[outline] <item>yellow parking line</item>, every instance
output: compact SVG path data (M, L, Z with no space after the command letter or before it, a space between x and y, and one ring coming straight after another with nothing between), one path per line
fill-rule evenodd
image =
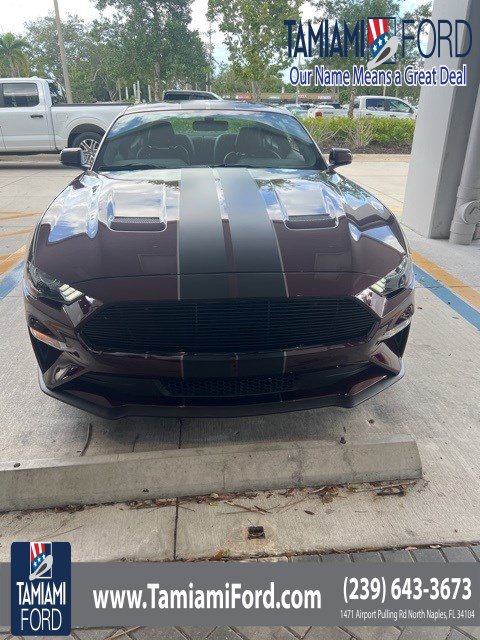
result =
M34 213L12 213L8 214L4 213L0 213L0 223L6 220L18 219L34 217L41 215L42 214Z
M0 211L0 216L39 216L41 212L33 211Z
M452 289L467 302L476 308L480 309L480 292L467 285L462 281L454 276L444 269L415 251L412 251L412 257L415 263L422 269L428 273L434 278L446 286Z
M0 232L0 237L6 237L18 235L27 234L31 233L31 232L33 228L29 228L25 229L22 229L13 231L5 232Z
M16 251L5 258L0 264L0 277L4 275L9 269L19 262L25 257L26 249L26 245L24 245Z

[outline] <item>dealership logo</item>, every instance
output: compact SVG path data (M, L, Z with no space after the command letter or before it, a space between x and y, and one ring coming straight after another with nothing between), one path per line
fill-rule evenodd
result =
M382 63L390 59L399 48L403 59L409 42L414 42L420 57L429 58L435 55L439 57L447 51L450 58L464 58L471 52L473 36L471 27L467 20L459 19L454 21L442 20L434 21L428 18L421 20L418 25L411 19L400 19L399 34L396 33L396 18L385 17L369 17L353 23L325 18L319 23L305 22L294 20L284 20L288 35L288 58L295 58L300 55L306 58L318 57L323 58L348 57L353 51L356 58L365 58L368 52L372 56L372 68L377 65L373 63L380 56ZM427 29L431 36L425 41L424 34Z
M65 542L41 542L23 542L13 543L11 547L11 631L13 635L24 636L44 636L69 635L71 628L71 604L70 600L71 584L71 553L70 544Z
M399 38L395 35L390 35L389 22L389 18L368 18L368 41L372 58L368 62L367 67L369 70L374 69L380 65L392 59L396 54L399 44Z
M45 579L52 577L52 568L53 562L52 547L52 543L48 542L30 542L30 571L29 580L31 581L42 578Z
M335 69L331 64L316 64L312 67L302 67L298 64L292 64L289 74L291 85L295 87L319 86L326 87L337 87L368 86L372 87L407 86L467 86L467 64L458 69L442 64L424 70L411 63L397 70L394 66L397 56L405 58L408 49L416 46L418 57L426 59L448 53L450 58L465 58L472 49L472 29L467 21L460 19L453 21L424 19L417 25L410 19L399 20L398 33L396 18L383 16L363 19L353 24L326 18L317 24L293 20L283 20L288 32L288 57L294 59L329 59L353 57L363 62L367 59L366 64L354 64L352 68ZM424 36L429 30L429 38Z

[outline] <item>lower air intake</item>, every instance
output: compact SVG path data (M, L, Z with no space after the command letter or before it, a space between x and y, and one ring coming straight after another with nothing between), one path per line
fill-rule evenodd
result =
M159 380L159 384L164 390L166 394L175 397L229 397L280 393L293 390L297 381L297 377L294 373L275 376L271 376L235 378L194 378L190 379L166 378Z

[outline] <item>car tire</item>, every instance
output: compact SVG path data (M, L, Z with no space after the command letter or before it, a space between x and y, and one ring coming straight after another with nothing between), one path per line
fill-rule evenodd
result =
M91 132L87 131L81 133L75 137L71 146L81 148L84 154L85 161L89 164L92 164L94 158L99 146L103 136L96 132Z

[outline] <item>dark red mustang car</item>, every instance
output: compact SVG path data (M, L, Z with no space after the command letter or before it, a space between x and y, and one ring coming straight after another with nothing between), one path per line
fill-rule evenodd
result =
M375 197L335 172L335 166L352 162L349 150L332 149L328 166L304 127L283 109L219 101L135 106L116 119L100 146L94 164L71 183L48 208L35 231L28 258L24 286L28 327L39 366L41 387L48 395L96 414L112 418L128 415L192 416L237 416L330 406L351 407L381 391L403 376L402 360L414 307L412 266L406 242L396 218ZM71 149L62 151L63 164L82 166L81 151Z

